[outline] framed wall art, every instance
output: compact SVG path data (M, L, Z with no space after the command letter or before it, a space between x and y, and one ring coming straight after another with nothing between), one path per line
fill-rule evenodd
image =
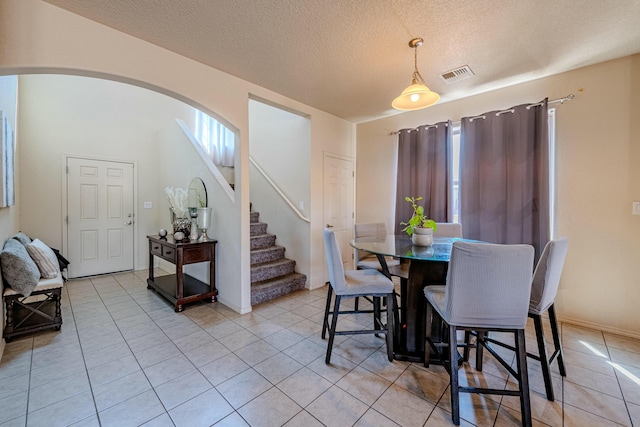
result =
M0 147L1 151L0 162L0 207L7 207L15 204L14 166L14 159L15 151L13 130L7 116L0 110Z

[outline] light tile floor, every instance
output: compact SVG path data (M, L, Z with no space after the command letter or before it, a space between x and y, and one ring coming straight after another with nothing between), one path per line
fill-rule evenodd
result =
M183 313L176 313L164 300L146 288L146 270L70 281L64 287L62 331L43 332L7 343L0 365L0 426L281 426L451 426L447 375L441 367L424 368L421 364L386 360L382 339L373 336L337 337L331 365L324 365L325 342L319 337L327 288L310 291L304 290L255 307L253 312L242 316L217 303L188 305ZM561 325L568 376L562 380L555 368L554 385L557 397L555 402L546 401L540 368L529 360L534 425L573 426L640 425L640 341L566 324ZM496 426L520 425L519 400L513 397L461 395L461 425ZM499 388L515 386L504 369L487 357L482 374L466 365L460 373L461 383L480 383ZM370 317L346 316L338 323L343 326L369 326ZM536 348L532 328L528 330L528 349Z

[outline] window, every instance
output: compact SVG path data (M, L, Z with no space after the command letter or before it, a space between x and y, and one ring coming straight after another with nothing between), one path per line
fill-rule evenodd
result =
M204 149L216 166L234 167L234 156L235 134L221 123L200 111L196 111L195 137Z
M451 149L452 155L452 195L453 205L452 210L453 218L453 222L460 223L460 142L461 124L458 122L453 124L452 131L452 145ZM553 213L555 210L555 119L555 108L549 108L548 113L549 151L549 162L550 220L550 226L551 236L554 237L554 218Z
M452 131L452 173L452 190L453 192L452 197L453 205L452 210L453 218L453 222L458 223L460 222L460 134L461 126L459 122L453 124Z

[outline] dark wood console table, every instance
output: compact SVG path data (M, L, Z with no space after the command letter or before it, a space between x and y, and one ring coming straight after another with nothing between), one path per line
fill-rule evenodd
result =
M218 240L212 240L205 242L175 241L170 235L163 239L156 235L147 236L149 243L149 276L147 280L148 288L153 289L174 304L176 312L180 312L184 309L183 304L210 298L212 302L216 302L218 293L215 284L215 247ZM183 265L206 261L210 263L209 274L209 284L183 273ZM154 278L154 255L176 265L176 274L161 276Z

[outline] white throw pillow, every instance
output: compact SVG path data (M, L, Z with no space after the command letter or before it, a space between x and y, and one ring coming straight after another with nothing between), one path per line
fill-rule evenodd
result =
M43 278L48 279L55 278L59 272L59 266L57 258L55 254L48 246L38 239L36 238L26 246L28 253L35 262Z

